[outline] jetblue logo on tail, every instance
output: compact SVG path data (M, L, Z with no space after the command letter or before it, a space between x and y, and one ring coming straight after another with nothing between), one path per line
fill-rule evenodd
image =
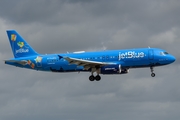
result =
M11 47L11 48L13 52L13 54L15 58L24 57L38 55L38 53L34 50L33 49L18 33L14 30L7 30L7 33Z
M28 53L29 51L29 49L25 48L27 49L22 48L25 46L24 42L19 42L21 41L17 42L17 44L18 48L19 46L20 48L15 50L15 52L16 54L21 53ZM15 42L16 41L17 36L15 35L17 34L11 34L11 41ZM13 43L15 44L16 44L16 43Z
M29 51L29 49L25 49L21 48L17 50L16 49L16 54L21 53L28 53Z
M19 53L28 53L29 51L29 49L25 49L23 48L24 46L24 42L17 42L17 45L21 48L17 50L16 49L16 54Z

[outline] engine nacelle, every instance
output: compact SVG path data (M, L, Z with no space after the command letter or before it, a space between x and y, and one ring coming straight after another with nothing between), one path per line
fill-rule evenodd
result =
M129 70L127 69L123 69L122 70L121 65L109 65L101 67L100 72L102 74L125 74L129 72Z

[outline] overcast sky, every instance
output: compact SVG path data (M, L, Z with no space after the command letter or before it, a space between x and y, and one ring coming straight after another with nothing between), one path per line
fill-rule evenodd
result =
M180 116L180 59L179 49L180 47L180 0L38 0L34 1L30 0L1 0L0 3L0 60L0 120L79 120L147 120L179 120ZM136 69L132 69L129 74L123 75L102 75L102 80L99 82L90 82L88 79L90 73L50 73L23 69L5 65L3 60L8 59L13 57L7 37L6 32L7 29L15 29L21 34L36 51L43 54L50 53L61 53L85 50L86 51L96 51L106 49L119 49L153 47L164 49L176 57L176 62L166 66L155 68L156 78L151 78L150 68Z

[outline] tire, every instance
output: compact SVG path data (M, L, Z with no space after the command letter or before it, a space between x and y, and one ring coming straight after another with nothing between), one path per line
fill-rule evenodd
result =
M101 79L102 78L98 75L95 77L96 81L100 81Z
M96 78L92 75L88 77L90 78L89 79L90 81L94 81L95 79Z
M152 73L151 76L154 77L155 77L155 73Z

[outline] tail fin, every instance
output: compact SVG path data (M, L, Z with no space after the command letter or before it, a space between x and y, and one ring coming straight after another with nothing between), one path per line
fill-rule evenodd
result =
M12 50L13 53L15 58L21 57L25 57L30 56L37 55L39 54L35 51L33 49L18 33L14 30L7 30L7 33L9 40Z

